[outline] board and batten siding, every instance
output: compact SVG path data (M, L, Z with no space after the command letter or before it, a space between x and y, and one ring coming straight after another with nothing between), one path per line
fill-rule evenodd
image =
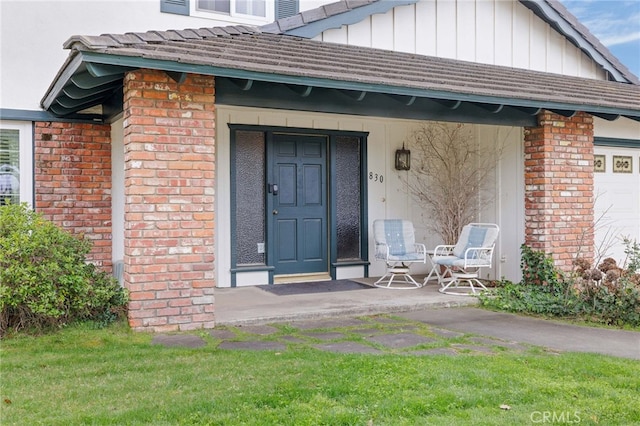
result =
M367 172L384 179L368 179L368 217L370 265L369 276L381 276L384 272L384 263L373 259L374 250L371 230L374 219L401 218L412 220L416 229L416 239L431 249L441 242L427 226L429 215L407 192L406 184L401 177L401 172L394 169L395 150L401 148L414 129L425 122L409 120L351 116L339 114L315 113L218 105L216 123L216 170L221 171L216 178L216 281L218 287L229 287L231 282L230 228L231 218L229 167L230 161L230 133L228 124L239 124L311 129L368 132L367 147ZM496 170L495 180L496 198L480 215L478 221L497 222L504 229L498 242L497 253L517 254L524 235L523 137L521 128L504 126L470 125L477 143L500 144L506 147ZM499 254L495 259L494 268L490 271L483 271L494 277L504 277L516 281L520 279L519 260L516 256ZM267 284L267 273L250 272L237 275L237 286ZM428 273L429 264L411 267L415 273Z
M319 35L315 39L330 42L368 47L496 65L506 66L595 79L606 79L605 74L598 65L579 49L532 12L517 1L493 0L422 0L414 4L396 7L383 14L372 15L358 23L328 30Z

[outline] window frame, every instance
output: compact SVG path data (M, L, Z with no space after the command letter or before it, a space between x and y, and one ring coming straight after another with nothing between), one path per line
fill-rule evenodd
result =
M17 130L19 133L19 155L20 177L20 203L25 202L32 206L34 205L34 177L33 172L34 168L33 145L33 124L30 122L8 121L0 120L0 129L7 130Z
M265 0L265 17L253 15L243 14L235 12L237 0L230 0L230 13L211 11L203 9L198 9L197 4L197 0L190 1L190 15L196 17L226 21L236 22L241 19L245 23L250 23L263 24L273 22L275 19L275 0Z

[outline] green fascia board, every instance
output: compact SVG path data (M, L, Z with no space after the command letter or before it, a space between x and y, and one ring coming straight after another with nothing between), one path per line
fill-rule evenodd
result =
M633 148L640 148L640 140L624 139L618 138L596 137L594 139L594 145L597 146L610 147Z
M397 95L413 96L433 99L458 100L465 102L480 103L518 107L531 107L558 110L571 110L609 114L616 114L633 117L640 117L640 110L601 106L587 106L581 103L549 102L517 98L497 97L407 87L383 85L303 76L295 76L198 64L188 64L148 58L115 55L91 52L81 52L82 59L87 62L95 62L135 69L154 69L163 71L182 72L265 82L309 86L331 89L338 89Z
M100 123L104 122L103 117L96 114L72 114L68 116L62 117L55 115L48 111L39 111L15 109L0 108L0 120L21 121L46 122L61 122L94 123Z
M346 12L332 16L306 24L303 26L289 30L285 30L282 34L292 35L307 38L312 38L327 30L357 23L370 16L376 14L383 14L396 7L414 4L419 0L385 0L376 2L350 10Z

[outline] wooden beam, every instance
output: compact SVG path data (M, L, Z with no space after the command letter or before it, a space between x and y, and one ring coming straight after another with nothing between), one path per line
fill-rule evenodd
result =
M497 104L477 103L472 104L492 113L499 113L504 108L504 104Z
M99 93L112 90L122 84L117 80L116 80L106 84L95 87L91 89L86 89L79 87L75 85L70 85L64 88L63 89L63 93L72 99L83 99Z
M433 101L449 109L454 110L458 109L461 105L463 101L457 100L436 99L430 99Z
M83 73L77 74L70 78L71 82L81 89L93 89L123 79L122 75L113 75L102 77L94 77L87 72Z
M407 106L411 106L415 101L416 100L416 96L415 96L389 94L387 96L393 99L398 102L402 103Z
M364 91L358 91L346 90L340 89L339 92L358 102L364 100L368 92Z
M620 116L620 114L614 114L600 113L592 112L590 114L608 121L613 121L619 118Z
M116 65L103 64L88 62L86 62L85 65L89 73L94 77L118 76L122 76L129 68Z
M288 88L302 97L308 97L310 94L313 88L313 86L304 86L287 84Z
M255 80L249 79L244 79L230 78L229 80L243 91L248 91L252 88L254 81Z
M571 110L553 109L549 109L550 112L563 116L567 118L570 118L576 115L577 111L575 110Z
M180 84L184 83L186 79L187 75L188 74L184 72L166 71L165 72L166 74L177 83Z
M511 107L522 112L528 115L537 116L542 110L542 108L532 107L516 106Z

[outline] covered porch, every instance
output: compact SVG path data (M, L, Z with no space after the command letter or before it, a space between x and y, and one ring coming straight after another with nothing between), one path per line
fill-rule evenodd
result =
M376 217L420 217L401 190L397 174L389 173L391 156L416 123L441 121L468 124L486 142L503 129L512 129L508 147L513 149L498 180L504 184L491 218L499 223L511 246L495 257L500 261L506 255L511 265L518 263L515 247L521 242L552 253L559 267L570 268L572 257L581 249L587 256L593 249L593 116L606 120L640 117L637 86L364 48L339 45L262 32L243 27L70 38L66 46L73 51L42 101L44 109L71 120L82 118L101 122L90 126L110 131L114 165L124 164L124 173L113 177L114 199L108 211L114 218L114 249L122 247L125 286L131 291L130 322L135 329L161 331L215 326L220 301L213 288L238 285L238 272L245 272L248 285L271 283L269 261L240 270L237 260L237 182L233 182L234 131L253 131L267 138L282 135L359 137L358 256L352 265L336 265L334 227L323 228L319 234L326 237L326 271L334 278L359 278L380 274L369 268L370 225ZM263 198L277 190L268 179L256 194ZM257 202L263 218L276 214L272 204ZM52 138L46 131L36 137L36 144L44 144ZM246 245L259 254L264 254L259 244ZM345 275L339 275L338 266L345 266ZM270 165L262 159L266 175ZM426 227L422 239L429 244ZM332 176L324 171L316 176Z

